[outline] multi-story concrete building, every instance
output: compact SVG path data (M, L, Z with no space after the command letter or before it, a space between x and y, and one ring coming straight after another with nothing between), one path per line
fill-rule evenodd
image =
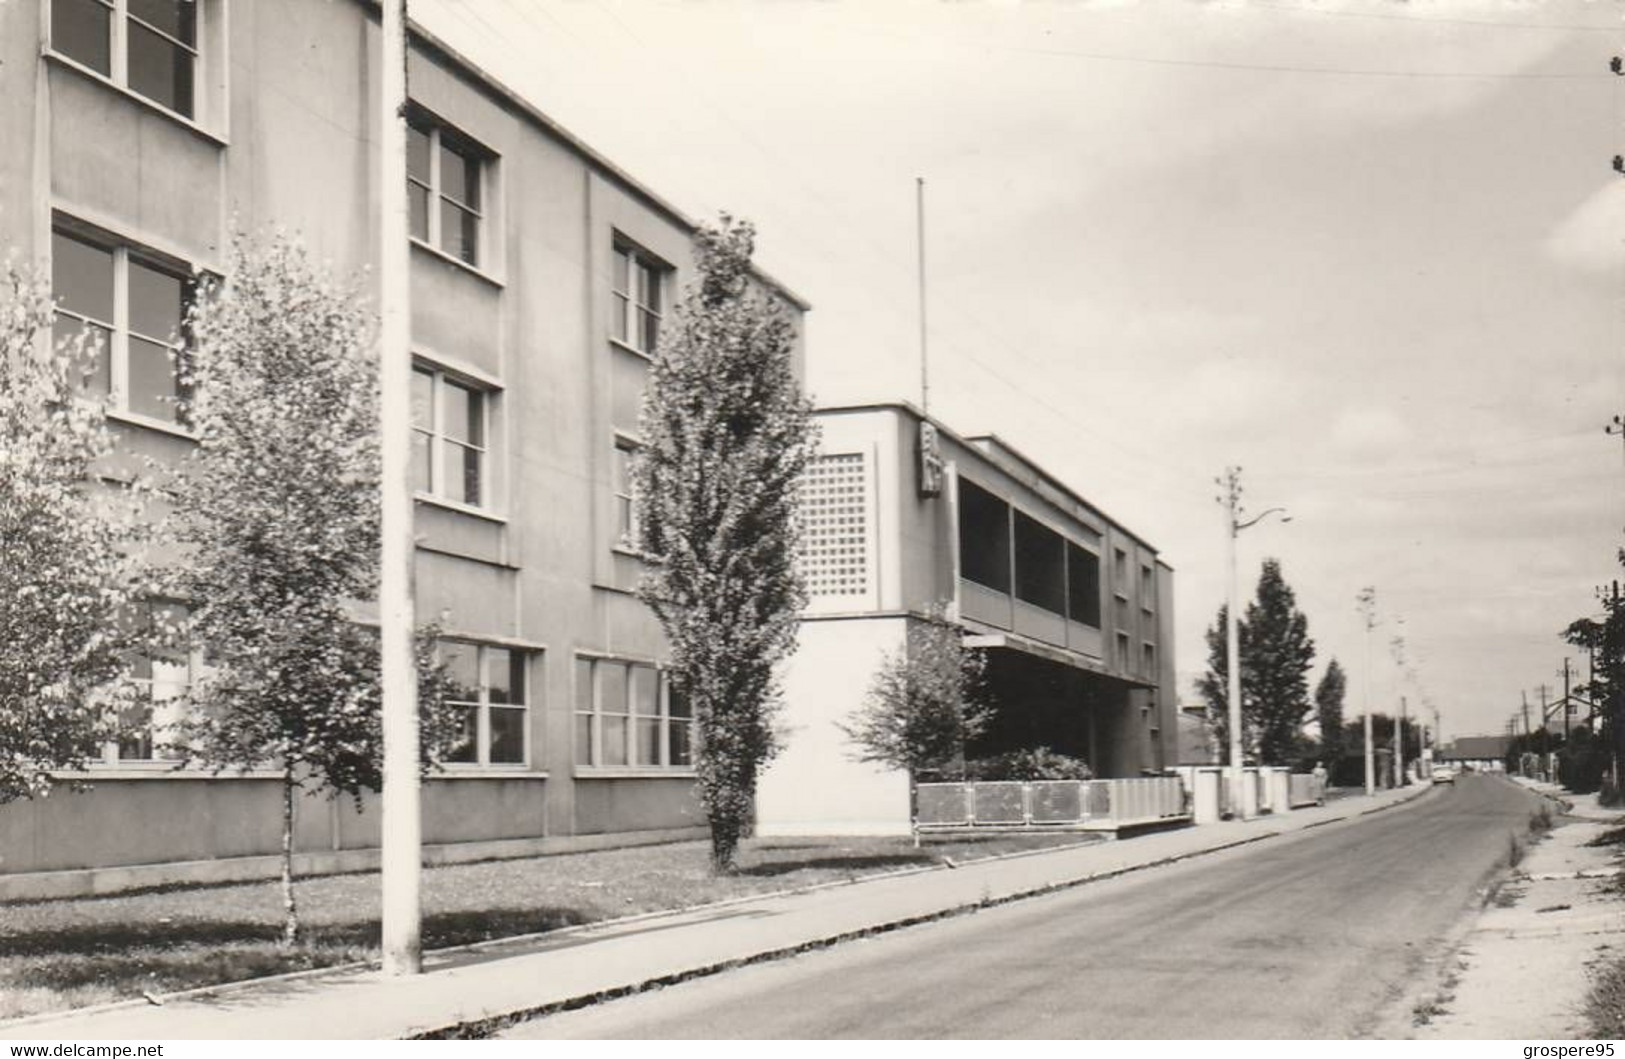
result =
M973 756L1041 746L1087 760L1097 777L1125 777L1173 766L1177 759L1175 672L1172 645L1172 572L1153 547L996 437L960 437L905 404L826 409L819 414L823 449L805 487L803 559L812 598L787 675L786 751L766 770L759 793L759 829L764 833L897 833L910 828L908 776L854 761L854 749L839 727L859 705L885 653L903 650L909 626L935 605L944 605L966 631L966 644L988 651L987 683L998 708L990 730L968 752Z
M641 560L628 546L634 518L627 472L647 366L659 329L691 267L694 224L522 99L421 32L411 43L409 138L418 608L449 630L444 653L463 690L470 738L459 761L425 788L425 838L446 858L699 834L688 710L664 685L659 627L632 592ZM361 0L11 0L0 16L0 243L51 270L63 331L91 327L107 340L88 388L107 404L128 449L176 460L194 444L177 410L173 350L193 271L222 272L232 231L283 226L342 273L367 267L377 246L379 35L376 7ZM214 859L212 874L254 873L254 858L277 849L276 780L270 776L217 776L178 769L138 726L91 768L92 791L0 808L0 876ZM313 799L301 804L296 839L308 867L361 865L378 839L378 813ZM202 660L173 655L137 661L162 723L165 700ZM800 299L764 276L760 282L801 312Z

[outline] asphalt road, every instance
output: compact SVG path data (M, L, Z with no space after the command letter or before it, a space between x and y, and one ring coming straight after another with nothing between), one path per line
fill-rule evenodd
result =
M1466 776L1403 807L1214 855L692 982L519 1025L503 1036L519 1038L1193 1038L1344 1038L1370 1034L1456 924L1481 903L1481 888L1507 853L1510 832L1522 832L1539 799L1502 779Z

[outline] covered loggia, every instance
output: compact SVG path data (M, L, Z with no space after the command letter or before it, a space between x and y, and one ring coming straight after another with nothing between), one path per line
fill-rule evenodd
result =
M1096 776L1121 776L1138 774L1140 732L1137 725L1138 703L1148 693L1127 682L1071 663L1063 658L1052 658L1004 640L1001 646L987 646L986 686L995 709L987 731L966 751L969 758L980 758L1039 747L1087 761Z

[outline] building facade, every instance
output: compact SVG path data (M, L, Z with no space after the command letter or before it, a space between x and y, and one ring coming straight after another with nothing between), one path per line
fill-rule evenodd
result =
M1151 546L996 437L961 437L905 404L823 409L821 451L803 491L803 562L811 599L785 679L787 749L767 768L758 793L758 823L761 834L906 833L909 829L909 777L855 760L855 749L839 727L859 705L884 655L905 649L909 626L940 605L964 628L966 645L987 650L989 690L997 706L994 720L970 756L1042 747L1086 760L1098 777L1136 776L1177 764L1172 571Z
M459 858L701 834L691 766L691 719L665 686L659 626L633 593L642 562L633 549L629 462L636 451L638 409L654 341L692 267L695 224L521 99L423 32L414 33L408 66L417 609L447 629L443 654L460 689L469 738L457 761L425 785L423 833L434 857ZM359 0L13 0L0 6L0 243L50 270L63 332L90 328L106 340L86 387L108 406L124 447L170 461L194 444L177 404L176 339L194 271L223 274L232 232L284 227L341 274L372 263L377 241L379 30L376 7ZM181 769L139 724L90 768L91 791L0 807L0 877L261 856L278 849L277 783L273 775L217 775ZM296 843L308 869L363 866L379 840L377 807L306 798L299 809ZM136 660L152 691L154 725L202 659L183 655ZM801 313L807 306L764 275L759 282Z

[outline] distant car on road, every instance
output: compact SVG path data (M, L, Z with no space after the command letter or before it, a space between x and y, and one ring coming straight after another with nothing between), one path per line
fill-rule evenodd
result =
M1450 766L1442 765L1436 765L1432 768L1431 779L1433 784L1454 784L1457 774L1456 769Z

